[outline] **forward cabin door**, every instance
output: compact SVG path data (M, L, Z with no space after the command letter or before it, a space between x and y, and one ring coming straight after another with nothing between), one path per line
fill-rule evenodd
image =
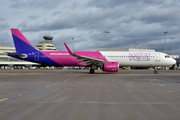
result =
M155 61L158 62L160 62L160 54L158 53L154 54L157 55L155 57Z

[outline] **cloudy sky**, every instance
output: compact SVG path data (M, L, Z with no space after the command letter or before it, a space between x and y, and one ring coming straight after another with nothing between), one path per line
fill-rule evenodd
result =
M9 46L13 46L12 36L9 28L18 28L34 46L42 39L44 35L49 35L54 37L53 42L55 46L58 50L66 50L63 44L65 41L71 49L73 45L72 37L74 40L74 50L83 51L89 50L91 51L105 48L105 35L102 31L108 31L111 32L107 34L107 48L132 48L134 47L142 49L146 48L151 49L155 49L156 51L163 52L165 51L165 36L164 32L167 31L166 38L167 45L166 46L166 51L168 54L172 54L173 42L169 39L174 37L174 53L180 56L180 17L179 13L180 9L180 0L5 0L1 0L0 9L0 44L5 44ZM136 42L136 45L133 43Z

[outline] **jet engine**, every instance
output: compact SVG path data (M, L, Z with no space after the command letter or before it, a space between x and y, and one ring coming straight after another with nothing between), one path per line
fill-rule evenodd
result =
M102 70L106 72L118 72L119 67L119 63L117 62L105 62L103 65Z

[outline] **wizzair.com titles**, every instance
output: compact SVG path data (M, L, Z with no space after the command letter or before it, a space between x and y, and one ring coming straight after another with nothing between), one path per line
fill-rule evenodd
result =
M129 53L129 60L131 61L135 61L139 62L140 61L150 61L150 55L152 54L148 53L142 53L138 52L140 53Z
M50 53L50 55L69 55L69 53Z

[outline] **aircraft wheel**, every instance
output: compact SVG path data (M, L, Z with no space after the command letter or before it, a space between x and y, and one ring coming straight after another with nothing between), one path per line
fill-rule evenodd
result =
M94 74L95 70L94 72L94 69L90 69L89 73L92 74Z
M158 74L158 71L154 71L154 74Z

